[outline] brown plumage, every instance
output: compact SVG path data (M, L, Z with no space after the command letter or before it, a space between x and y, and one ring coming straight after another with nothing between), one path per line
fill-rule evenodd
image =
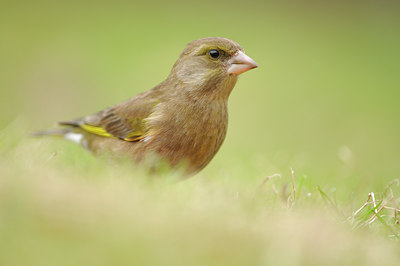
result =
M95 114L72 121L59 123L68 127L55 133L78 143L97 154L107 150L113 154L133 157L137 161L142 161L146 156L155 155L175 167L183 162L186 174L193 174L204 168L214 156L220 147L226 135L228 119L227 100L237 80L238 75L258 66L253 60L244 54L243 50L236 42L223 38L203 38L189 43L174 65L169 76L157 86L126 101ZM54 130L49 133L55 135Z

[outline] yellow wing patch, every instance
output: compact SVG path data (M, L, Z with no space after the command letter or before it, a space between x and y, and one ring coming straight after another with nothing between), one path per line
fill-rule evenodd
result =
M141 140L145 137L143 136L136 136L138 137L126 138L121 138L121 139L129 142L133 142Z
M138 141L144 138L144 136L142 136L142 132L133 132L126 137L125 138L117 137L107 132L104 128L96 126L86 124L82 124L80 127L86 131L90 133L105 137L116 138L120 139L125 141L132 142Z
M104 129L102 127L94 126L86 124L84 124L80 125L81 128L90 133L106 137L115 137L109 133Z

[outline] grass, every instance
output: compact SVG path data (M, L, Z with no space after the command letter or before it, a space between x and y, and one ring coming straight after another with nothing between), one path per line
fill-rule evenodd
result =
M400 195L398 166L400 161L399 86L398 63L400 59L400 21L398 2L360 1L242 1L193 3L176 1L161 2L97 1L39 1L7 2L0 11L0 149L0 265L320 265L397 265L400 258L399 237L399 215ZM27 137L29 132L49 128L56 121L71 119L96 112L154 86L165 78L178 55L189 41L206 36L227 37L239 42L260 67L241 76L229 100L229 126L226 140L213 160L200 174L181 182L176 175L167 173L161 178L150 177L141 169L125 161L118 164L106 158L96 158L78 146L58 139L40 139Z
M0 154L1 169L0 204L1 265L270 265L374 265L378 263L395 266L400 256L398 241L400 235L399 216L400 189L398 179L391 182L384 191L376 191L360 196L368 199L364 201L350 199L345 200L336 198L336 191L328 187L322 188L316 185L317 180L302 177L290 169L267 177L259 176L250 177L245 171L236 170L230 174L218 173L200 174L193 178L181 181L173 174L166 173L162 178L148 177L144 172L128 163L115 164L104 158L96 158L72 143L46 139L19 139L25 125L21 122L16 122L3 131Z

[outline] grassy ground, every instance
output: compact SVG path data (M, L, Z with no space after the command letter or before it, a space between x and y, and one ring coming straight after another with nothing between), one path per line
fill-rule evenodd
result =
M58 141L36 140L25 140L12 143L5 141L1 144L1 161L2 177L0 189L0 203L1 265L271 265L396 265L400 256L398 241L400 235L398 210L396 218L392 207L398 208L400 191L398 183L394 183L385 191L374 191L376 208L371 200L367 201L368 194L351 195L345 185L334 189L327 184L323 187L316 186L318 179L310 179L294 172L293 177L288 169L279 176L251 176L244 165L228 171L216 168L189 180L178 182L176 176L167 174L161 178L150 177L128 164L113 165L103 158L97 159L74 146ZM238 166L241 162L231 157L231 163ZM348 192L348 197L339 198L335 195ZM362 202L353 198L363 198Z
M309 1L302 3L284 1L279 4L260 1L192 4L175 2L150 4L91 2L40 2L10 3L0 10L0 30L3 36L0 49L0 265L377 265L397 265L400 258L399 221L400 192L398 167L400 160L399 88L400 32L399 7L396 3L368 1L333 2ZM221 150L205 170L191 179L179 182L172 173L159 178L150 177L127 162L116 164L104 158L96 158L76 145L59 140L28 138L28 132L50 127L54 122L92 113L152 87L163 79L187 41L206 36L221 36L235 39L260 66L241 77L231 96L228 136Z

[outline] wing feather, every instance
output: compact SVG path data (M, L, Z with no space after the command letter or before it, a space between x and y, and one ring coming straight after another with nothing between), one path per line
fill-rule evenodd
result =
M62 122L59 124L70 126L79 127L85 131L92 134L104 137L115 138L131 142L138 141L144 138L148 129L146 126L145 119L153 113L154 107L162 101L157 97L157 90L150 90L150 91L140 94L122 103L89 116L72 121Z

